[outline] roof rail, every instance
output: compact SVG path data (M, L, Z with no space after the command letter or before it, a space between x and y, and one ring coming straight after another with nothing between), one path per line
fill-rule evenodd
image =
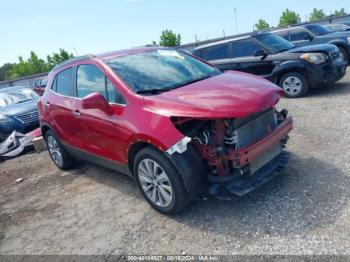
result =
M87 59L95 57L96 56L92 54L88 54L86 55L73 57L73 58L66 60L60 63L55 66L54 67L52 70L55 70L63 66L71 63L74 62L81 60Z

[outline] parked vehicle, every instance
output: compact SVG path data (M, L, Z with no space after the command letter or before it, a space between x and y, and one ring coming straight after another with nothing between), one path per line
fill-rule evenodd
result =
M287 110L279 111L274 108L284 90L265 80L248 74L233 72L222 73L214 67L184 52L168 49L146 47L120 51L96 56L87 56L73 59L58 66L49 74L47 89L38 102L42 130L53 162L61 169L67 169L73 166L74 158L82 158L132 176L149 204L157 210L166 214L178 212L192 200L206 190L219 197L227 198L229 194L245 194L279 174L288 161L288 154L283 150L288 138L287 134L292 129L292 118L287 116Z
M45 77L46 78L42 78L38 79L35 81L34 90L37 94L41 96L44 93L47 82L47 78Z
M342 32L334 32L320 25L313 24L306 25L277 30L272 32L290 41L298 46L308 46L318 44L333 44L337 46L341 52L343 56L344 61L349 62L350 54L350 32L346 31Z
M1 142L4 139L14 131L17 131L22 133L26 133L39 127L39 120L37 108L37 100L39 96L29 88L21 87L9 87L0 89L0 138Z
M350 31L350 26L349 26L345 24L341 24L331 23L333 24L329 24L323 25L323 26L333 32Z
M276 35L268 33L259 33L238 38L226 40L201 46L193 50L194 55L206 60L222 71L233 70L241 71L257 75L265 78L277 84L284 89L286 96L294 98L303 96L307 93L308 89L322 86L326 84L331 84L339 80L345 75L346 65L342 58L338 48L333 45L318 45L307 47L302 47L296 48L295 45Z

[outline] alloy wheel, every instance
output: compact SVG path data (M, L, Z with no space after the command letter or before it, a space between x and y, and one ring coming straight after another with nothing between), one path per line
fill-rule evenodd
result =
M58 143L54 137L50 135L50 136L47 137L47 144L49 152L53 160L58 166L62 166L63 164L63 160L61 151L59 147Z
M173 190L168 176L161 166L151 159L144 159L139 162L138 168L138 177L143 191L149 200L153 202L156 205L160 207L166 207L170 205L172 201L173 197Z

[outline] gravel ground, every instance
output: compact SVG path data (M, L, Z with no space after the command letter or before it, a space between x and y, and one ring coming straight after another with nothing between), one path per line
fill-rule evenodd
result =
M52 164L47 152L26 155L0 164L0 254L205 254L209 255L228 254L295 254L350 254L350 102L350 69L346 78L335 85L325 89L313 90L307 97L299 99L283 99L278 107L286 107L295 119L295 127L291 134L288 148L292 153L292 158L283 175L248 195L228 201L221 201L209 198L196 201L180 214L172 217L162 215L151 209L142 197L133 181L127 177L85 162L79 162L76 169L69 172L61 172ZM14 181L20 177L26 179L19 184Z

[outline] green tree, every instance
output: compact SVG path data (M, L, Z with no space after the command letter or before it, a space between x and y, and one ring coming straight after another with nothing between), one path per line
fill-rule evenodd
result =
M180 46L181 44L181 35L179 34L174 33L172 30L165 30L161 33L159 45L162 46L169 47L173 47Z
M346 13L344 8L339 9L341 10L335 10L334 14L333 15L333 16L337 17L340 16L344 16L348 14Z
M311 14L310 13L309 21L314 22L320 20L324 18L326 18L326 14L324 13L323 9L319 9L319 10L315 8L314 8Z
M10 80L10 79L12 72L13 64L9 63L4 64L1 68L0 66L0 81Z
M22 77L41 73L46 72L48 71L48 67L46 61L43 61L45 60L39 58L32 50L30 53L30 57L26 60L24 60L20 55L19 59L19 63L14 64L12 71L11 78L14 79Z
M299 14L298 14L295 12L288 9L284 10L286 11L283 11L281 18L280 16L279 25L281 27L286 27L286 26L295 24L300 23L301 20Z
M259 19L257 23L255 25L256 30L259 31L263 30L268 29L270 28L269 24L264 20L263 19Z
M74 57L72 53L70 53L63 49L59 49L59 53L53 53L52 55L48 55L47 58L47 65L49 70L50 70L56 65L64 61Z
M52 55L48 55L46 60L40 59L32 50L30 53L30 57L25 61L22 56L18 56L18 62L13 64L6 64L0 68L0 80L3 79L3 80L16 79L22 77L43 73L50 71L55 65L73 57L73 54L69 53L63 49L59 49L59 53L53 53Z

